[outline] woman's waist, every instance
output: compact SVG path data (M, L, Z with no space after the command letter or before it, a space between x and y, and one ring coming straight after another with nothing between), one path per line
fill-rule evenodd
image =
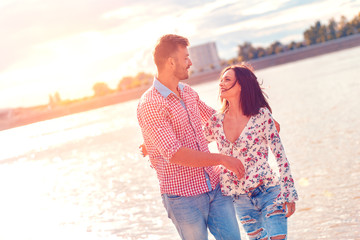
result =
M259 194L264 193L269 191L269 189L276 188L278 188L280 192L280 185L277 183L273 183L265 185L266 184L260 183L255 188L251 188L246 191L245 193L239 194L232 194L232 196L234 199L238 199L244 196L250 197L253 198L258 196Z
M272 179L260 180L256 182L248 182L250 183L245 182L244 184L243 191L240 193L242 194L246 194L250 193L256 189L261 188L266 188L275 186L279 184L279 180L276 178L270 178Z
M272 175L265 178L256 178L258 179L250 178L246 179L247 176L240 180L237 179L236 176L232 177L231 175L225 177L223 173L222 173L220 177L220 181L224 191L226 195L239 195L251 193L253 191L258 188L267 188L275 186L279 184L279 180L277 176Z

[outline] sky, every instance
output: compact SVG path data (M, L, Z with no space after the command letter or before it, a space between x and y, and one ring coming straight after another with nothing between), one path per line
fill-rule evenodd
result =
M329 19L334 18L338 23L342 15L351 21L360 11L360 0L255 0L251 1L237 0L193 0L189 1L177 0L75 0L0 0L0 109L23 107L48 104L50 94L60 93L61 99L75 99L93 95L92 86L98 82L104 82L111 88L115 89L120 80L125 76L136 76L137 72L157 73L152 58L152 49L160 36L170 33L178 34L188 38L192 46L212 41L216 42L220 58L225 59L236 57L238 45L247 41L256 46L266 47L275 41L279 41L284 44L303 40L303 32L317 21L327 25Z

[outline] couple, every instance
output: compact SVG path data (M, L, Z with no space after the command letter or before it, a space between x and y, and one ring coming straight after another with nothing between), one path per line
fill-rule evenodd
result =
M144 93L138 104L137 115L142 132L147 153L149 154L151 165L156 171L164 207L182 239L208 239L207 228L218 239L240 239L236 213L250 239L286 239L287 231L287 218L295 212L295 200L298 199L288 162L269 106L253 72L246 65L226 67L221 75L220 85L220 95L223 105L222 110L218 113L199 99L198 94L189 86L178 81L188 79L188 69L192 65L188 52L189 41L181 36L169 34L160 38L154 50L154 59L158 72L152 87ZM269 145L279 164L280 180L267 163ZM210 153L208 149L208 141L216 141L220 153Z

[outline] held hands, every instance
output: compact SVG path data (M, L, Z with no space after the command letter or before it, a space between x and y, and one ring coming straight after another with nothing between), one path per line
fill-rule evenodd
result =
M245 174L245 170L243 165L239 159L233 157L225 156L227 157L223 159L222 164L225 168L233 172L237 177L239 179L243 178Z
M287 202L283 203L283 208L285 212L287 209L287 212L285 217L289 218L287 217L289 217L295 212L296 208L295 202Z
M239 179L243 178L245 174L245 170L243 164L237 159L233 157L223 155L222 164L223 166L234 173L237 177ZM145 145L144 143L139 146L139 148L140 154L144 157L148 155L148 153Z

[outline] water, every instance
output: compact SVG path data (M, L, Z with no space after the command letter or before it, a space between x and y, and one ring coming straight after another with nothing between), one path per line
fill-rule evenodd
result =
M89 239L103 240L152 239L156 240L179 239L174 227L168 218L162 205L155 173L149 166L147 158L141 158L137 148L142 141L135 114L137 104L137 100L7 130L0 132L0 143L2 147L0 154L0 239L8 240ZM300 198L296 212L289 220L289 239L360 239L360 126L360 65L360 47L359 47L258 71L257 76L263 80L276 119L281 125L281 135L291 166ZM215 108L219 107L217 100L217 82L212 81L194 87L202 99ZM216 152L216 147L211 145L211 150Z

